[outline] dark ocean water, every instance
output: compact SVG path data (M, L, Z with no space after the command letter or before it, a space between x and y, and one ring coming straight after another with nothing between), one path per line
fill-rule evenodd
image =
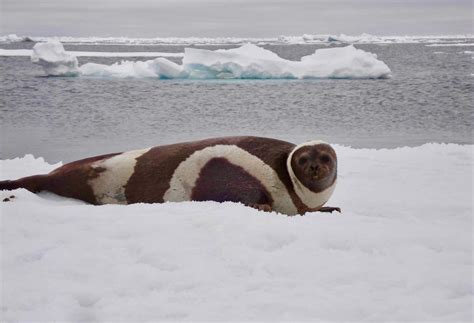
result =
M208 80L107 79L72 77L44 77L41 67L31 64L28 57L0 57L0 81L1 159L16 157L29 153L42 157L51 162L60 160L67 161L98 154L216 136L243 135L269 136L296 142L312 139L321 139L338 144L374 148L418 145L429 142L473 144L473 86L472 53L473 47L428 47L423 44L398 44L394 45L355 45L357 47L377 54L392 70L393 78L385 80ZM101 45L66 45L66 50L103 51L132 51L183 52L184 46L123 46ZM312 53L322 45L269 45L265 47L285 58L295 60ZM91 62L110 64L122 60L117 58L79 57L80 64ZM0 48L30 48L32 44L18 43L9 45L3 44ZM230 46L198 46L207 49L228 48ZM146 60L149 58L126 58L130 60Z

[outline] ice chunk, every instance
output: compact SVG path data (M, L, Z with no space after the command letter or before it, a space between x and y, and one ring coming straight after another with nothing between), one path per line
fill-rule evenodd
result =
M33 52L31 56L31 61L42 66L47 75L58 76L75 76L79 74L78 65L78 61L76 57L66 52L63 46L60 42L52 40L45 43L37 43L33 48Z
M351 45L346 47L330 48L316 50L314 54L302 58L301 61L302 68L299 77L302 78L389 78L391 74L389 67L384 62L377 59L378 55L358 49Z

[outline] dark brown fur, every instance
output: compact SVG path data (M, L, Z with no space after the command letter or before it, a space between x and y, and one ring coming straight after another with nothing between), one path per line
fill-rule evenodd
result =
M270 194L257 178L252 176L242 168L231 163L226 158L213 158L202 168L192 193L192 200L199 201L206 201L211 200L219 202L231 201L232 202L240 202L249 205L272 205L273 201Z
M163 196L168 189L170 181L174 171L182 161L186 159L193 153L206 147L220 144L225 145L235 145L245 150L261 159L276 171L285 186L291 190L292 185L286 167L286 161L289 151L295 147L295 145L287 142L268 138L252 137L224 137L184 143L154 147L149 151L138 158L134 173L130 179L126 186L125 193L129 203L145 202L146 203L163 202ZM296 194L293 194L292 198L302 204ZM153 187L153 190L149 190L148 187Z

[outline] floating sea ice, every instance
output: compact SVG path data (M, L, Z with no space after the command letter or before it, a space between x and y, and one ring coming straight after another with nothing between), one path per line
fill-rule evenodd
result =
M66 52L63 46L60 42L53 40L45 43L37 43L33 48L33 52L31 56L31 60L33 63L41 65L47 75L56 76L75 76L79 74L78 61L76 57Z
M217 78L273 79L290 78L306 79L311 78L389 78L391 74L389 67L383 62L377 59L376 55L356 48L352 45L344 47L321 49L316 50L314 54L302 57L301 61L292 61L284 59L270 51L252 44L247 44L235 49L211 51L207 50L186 48L183 61L184 69L189 78L200 78L204 79Z
M128 77L141 78L161 78L165 79L180 78L182 77L182 67L179 65L171 61L164 58L157 58L153 60L141 61L124 61L110 65L91 63L86 63L80 67L80 74L83 76L110 77L124 78Z
M316 50L314 54L302 57L301 61L301 65L299 73L299 78L387 78L391 77L391 70L385 63L377 58L377 55L354 47L353 44L345 47L331 48Z
M179 65L162 57L145 61L124 61L110 65L87 63L78 68L76 57L65 52L61 44L57 42L49 42L35 45L32 61L42 65L47 75L75 75L105 77L119 77L180 79L277 79L292 78L296 79L315 78L389 78L391 74L389 67L383 62L377 59L376 55L351 46L316 50L314 54L304 57L299 61L285 60L272 51L251 44L247 44L237 48L229 49L211 50L186 48L183 59L183 64Z
M223 79L227 78L238 79L270 79L293 78L299 78L294 72L294 68L290 65L295 62L283 59L273 52L252 44L247 44L240 47L231 49L214 51L202 49L186 48L183 63L184 69L187 73L189 78L194 79Z

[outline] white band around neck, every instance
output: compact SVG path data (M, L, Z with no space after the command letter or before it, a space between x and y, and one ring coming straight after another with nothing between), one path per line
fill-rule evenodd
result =
M323 191L318 193L313 192L306 187L297 177L292 168L291 163L292 158L294 153L299 149L303 147L316 145L319 144L327 144L326 142L319 140L314 140L297 145L290 153L287 159L287 169L289 174L295 191L298 196L305 205L310 208L315 208L319 207L323 205L328 201L334 190L336 185L336 181L330 186Z

